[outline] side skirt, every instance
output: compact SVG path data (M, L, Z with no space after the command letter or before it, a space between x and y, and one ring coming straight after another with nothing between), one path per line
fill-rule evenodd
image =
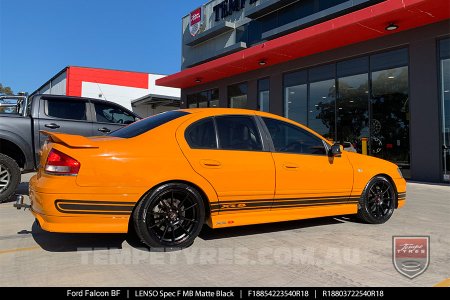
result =
M208 225L213 228L221 228L256 224L277 222L315 218L321 217L341 215L352 214L357 214L357 203L351 203L349 204L343 204L320 206L312 206L296 208L258 209L247 211L242 210L230 213L214 215L210 217Z

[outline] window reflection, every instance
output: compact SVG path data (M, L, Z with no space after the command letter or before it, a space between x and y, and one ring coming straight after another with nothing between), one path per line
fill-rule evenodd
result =
M372 72L372 99L371 103L372 107L371 135L371 155L389 160L396 163L401 167L405 169L409 169L409 121L408 74L408 66Z
M247 84L245 83L242 83L238 84L232 85L228 87L229 107L234 108L247 108Z
M440 41L439 47L440 49L440 70L441 90L442 112L442 137L443 145L442 149L443 153L443 169L444 177L443 175L445 181L450 181L450 39L445 39Z
M219 105L219 90L217 89L213 89L211 90L203 91L199 93L192 94L187 96L188 108L197 108L218 107Z
M369 137L368 83L368 74L361 74L344 77L338 79L339 97L337 107L337 131L338 141L349 151L362 153L362 139L368 139Z
M333 79L310 83L310 94L308 112L308 123L309 127L328 139L335 140L335 80Z
M270 91L269 92L270 80L267 78L263 79L258 80L258 107L260 111L270 112L269 111L269 107L270 103L269 99Z
M293 120L306 124L311 128L330 140L336 140L342 144L346 150L372 155L397 163L401 168L405 177L409 177L409 168L410 160L409 143L408 58L408 50L404 48L321 66L305 70L284 74L284 100L285 116ZM446 70L450 81L449 62L450 57L446 57L447 65L443 62L442 70ZM445 124L450 124L450 109L447 110ZM442 97L450 103L450 92ZM449 143L449 130L447 130L446 143ZM446 170L449 170L450 158L446 153L449 162ZM450 83L444 91L450 91Z
M285 117L306 125L307 123L307 84L302 84L304 85L299 85L285 88Z

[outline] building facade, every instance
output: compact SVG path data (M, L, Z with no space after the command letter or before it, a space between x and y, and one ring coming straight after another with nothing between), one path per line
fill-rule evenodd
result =
M382 158L398 164L407 179L434 182L449 181L450 171L450 91L450 2L446 0L305 0L298 1L267 0L214 0L193 11L183 19L182 71L156 81L160 85L182 88L181 107L235 107L262 110L281 115L304 124L331 140L340 142L349 150Z
M159 112L179 108L180 93L180 89L160 86L155 85L156 80L164 77L165 75L152 74L139 72L72 66L66 67L46 82L32 94L54 94L71 96L86 97L111 101L119 104L133 111L143 117L149 116Z

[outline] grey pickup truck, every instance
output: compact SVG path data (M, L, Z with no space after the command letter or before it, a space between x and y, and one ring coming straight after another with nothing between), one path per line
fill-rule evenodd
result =
M39 151L46 139L45 135L40 134L40 130L88 136L104 135L138 120L141 118L129 110L117 104L108 101L88 98L53 95L34 95L30 97L22 96L0 96L0 202L4 202L13 195L20 181L21 174L34 171L38 167Z

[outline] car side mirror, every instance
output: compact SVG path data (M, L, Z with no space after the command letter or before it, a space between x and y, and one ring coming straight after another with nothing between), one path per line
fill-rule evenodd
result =
M330 157L340 157L342 153L341 145L338 143L336 143L332 145L331 148L328 153Z

